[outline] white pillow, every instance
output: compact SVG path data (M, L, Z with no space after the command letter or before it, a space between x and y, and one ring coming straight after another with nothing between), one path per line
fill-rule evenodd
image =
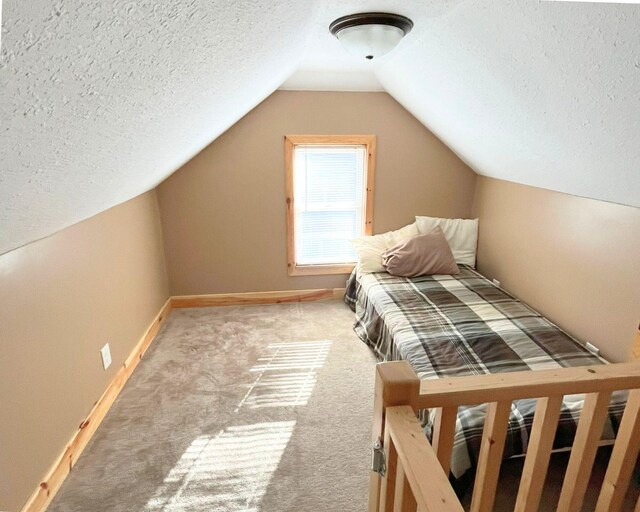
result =
M420 234L415 222L400 229L373 236L368 236L362 237L352 240L353 247L358 256L358 272L368 273L373 272L383 272L385 270L382 264L382 253L400 243L414 236Z
M422 216L416 216L416 224L421 234L431 233L437 226L441 228L451 248L456 263L469 265L475 268L477 242L478 236L478 219L455 219L437 218Z

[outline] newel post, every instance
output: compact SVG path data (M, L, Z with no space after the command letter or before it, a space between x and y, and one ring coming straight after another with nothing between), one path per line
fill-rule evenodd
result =
M385 411L387 407L403 405L408 405L415 408L420 390L420 381L408 362L403 361L379 363L376 367L376 373L373 418L372 435L372 444L379 440L385 441ZM380 508L381 490L384 479L377 472L371 471L370 477L369 492L368 512L384 512L384 505ZM384 495L392 499L395 489L388 489L385 482ZM384 446L385 452L389 455L389 446Z

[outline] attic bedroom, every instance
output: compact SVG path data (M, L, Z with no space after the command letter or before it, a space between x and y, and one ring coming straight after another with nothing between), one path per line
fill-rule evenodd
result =
M640 71L640 3L545 0L330 1L85 2L0 1L0 512L355 511L640 511Z

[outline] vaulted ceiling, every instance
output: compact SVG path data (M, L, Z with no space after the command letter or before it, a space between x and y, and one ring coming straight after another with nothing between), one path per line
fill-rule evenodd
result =
M70 2L45 0L3 0L0 71L0 254L47 235L153 188L277 88L352 90L386 90L480 174L598 199L640 207L640 5L526 0L343 1L185 0L146 2L127 0ZM394 52L374 62L360 61L347 54L327 31L328 24L338 16L366 10L392 11L411 17L415 28Z

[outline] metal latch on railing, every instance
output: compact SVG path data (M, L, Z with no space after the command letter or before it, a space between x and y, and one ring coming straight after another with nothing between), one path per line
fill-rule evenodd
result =
M377 473L382 477L384 477L386 473L386 462L385 455L381 439L377 438L373 444L372 463L372 470Z

